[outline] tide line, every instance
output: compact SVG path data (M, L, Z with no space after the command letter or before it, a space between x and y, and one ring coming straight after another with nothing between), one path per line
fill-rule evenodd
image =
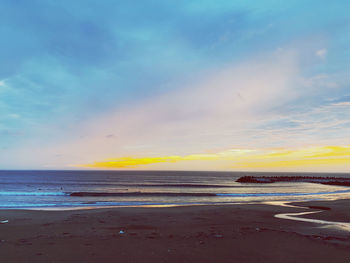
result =
M276 218L292 220L307 222L313 223L326 225L331 226L335 226L340 228L343 230L350 232L350 223L344 222L338 222L315 219L313 219L298 217L300 216L309 214L313 214L323 212L321 211L312 211L310 212L288 213L276 214L275 216Z

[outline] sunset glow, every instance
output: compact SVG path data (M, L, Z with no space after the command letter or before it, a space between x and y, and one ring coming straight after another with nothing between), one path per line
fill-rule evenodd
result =
M2 62L0 69L0 169L135 169L188 170L313 171L349 172L350 118L350 55L348 51L350 44L348 4L343 1L321 4L317 0L285 2L281 1L208 1L204 0L184 1L99 1L98 5L88 1L37 1L30 3L4 0L0 12L2 37L0 55Z
M159 163L170 163L190 161L206 161L211 162L220 161L224 161L231 164L232 168L240 169L249 168L279 168L294 167L298 168L307 167L316 167L321 166L325 167L343 165L350 167L350 146L325 146L321 147L309 147L297 149L273 149L237 150L232 150L220 152L213 154L199 154L184 156L143 157L115 158L89 164L78 165L78 167L103 168L109 168L113 169L124 168L134 168L136 167L147 168L147 165Z

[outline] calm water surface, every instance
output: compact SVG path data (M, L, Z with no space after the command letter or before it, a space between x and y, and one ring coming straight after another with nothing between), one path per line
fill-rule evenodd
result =
M246 175L257 175L268 176L289 175L285 173L210 172L190 172L144 171L0 171L0 209L14 208L18 209L29 208L53 208L57 209L90 207L123 206L170 205L219 204L226 204L248 202L282 201L320 199L333 199L350 198L350 187L332 186L309 183L284 183L262 184L243 184L235 182L239 177ZM310 174L300 173L299 176L333 176L350 178L350 174ZM72 193L79 193L80 196L71 196Z

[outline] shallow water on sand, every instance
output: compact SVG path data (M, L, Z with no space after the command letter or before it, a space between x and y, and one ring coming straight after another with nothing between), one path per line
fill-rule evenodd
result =
M141 171L0 171L0 208L4 209L13 208L55 208L60 209L90 207L130 206L165 205L227 204L249 202L284 201L338 199L350 197L350 187L325 185L309 183L245 184L234 182L240 177L245 175L280 176L289 174L284 173L209 172ZM310 176L341 176L350 178L350 174L306 174ZM301 177L306 175L300 173Z

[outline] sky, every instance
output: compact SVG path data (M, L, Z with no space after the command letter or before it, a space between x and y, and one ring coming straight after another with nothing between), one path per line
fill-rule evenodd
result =
M100 0L55 1L51 0L2 0L0 13L0 169L111 169L178 170L350 172L350 19L348 13L350 2L346 0L325 1L321 0L284 1L270 0L253 1L201 0L172 1Z

